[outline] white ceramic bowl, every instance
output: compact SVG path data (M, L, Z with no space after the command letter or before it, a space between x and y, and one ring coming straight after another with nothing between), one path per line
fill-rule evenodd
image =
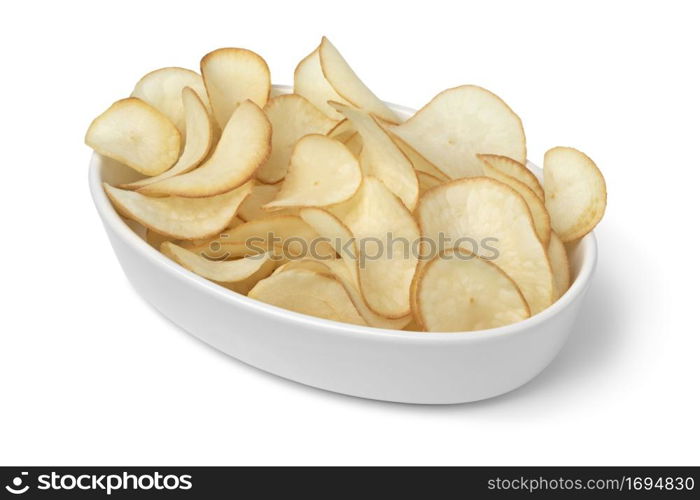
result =
M102 182L118 183L132 180L133 174L96 154L91 159L89 182L93 199L113 248L126 275L138 292L165 316L197 338L239 360L276 375L325 390L371 399L420 404L450 404L476 401L506 393L530 381L552 361L565 342L574 324L596 264L597 250L594 234L586 235L571 252L573 284L564 296L546 310L520 323L491 330L459 333L428 333L385 330L340 323L303 315L259 302L219 286L181 267L155 250L130 228L112 207L102 188ZM406 116L413 112L400 106L390 105L397 113ZM289 88L276 86L278 94Z

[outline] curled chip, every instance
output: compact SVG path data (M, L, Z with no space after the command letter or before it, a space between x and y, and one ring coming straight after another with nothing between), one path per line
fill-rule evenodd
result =
M210 108L207 93L201 75L191 70L177 67L166 67L148 73L137 82L131 96L138 98L149 104L167 116L185 138L187 112L181 96L185 88L190 88L196 93L208 112Z
M295 70L294 75L294 93L304 97L329 117L336 120L340 120L344 117L329 105L327 101L333 101L347 103L334 89L324 76L319 55L319 49L318 47L312 52L300 61Z
M320 135L312 134L305 136L296 143L290 159L289 170L275 199L265 205L263 209L270 210L288 207L317 206L325 206L339 203L350 199L358 189L362 180L362 174L358 161L342 142Z
M292 267L280 271L261 281L249 292L248 296L266 303L304 314L331 320L360 325L366 325L341 283L331 273L324 273L297 267Z
M542 243L537 236L529 210L522 197L506 185L485 177L477 177L453 181L428 191L421 199L416 211L419 225L423 236L435 242L445 239L452 246L459 246L490 260L511 277L521 290L533 315L551 305L553 294L552 272Z
M319 47L319 57L323 75L338 95L342 97L342 101L373 114L383 119L398 124L398 118L358 77L343 57L325 36L324 36Z
M389 127L396 135L452 179L482 175L481 163L476 155L480 153L506 155L524 164L526 157L525 135L520 118L496 95L480 87L467 85L441 92L407 121L400 125Z
M277 183L286 175L293 148L299 139L308 134L326 134L335 126L336 121L327 116L305 98L295 94L288 94L279 96L270 100L263 110L272 126L272 139L270 156L266 162L257 170L256 174L258 179L268 184Z
M214 133L213 124L203 103L194 90L187 86L182 92L182 100L184 104L185 123L187 132L185 146L183 151L175 165L161 174L128 184L120 187L128 189L137 189L189 171L197 167L206 157L214 141Z
M478 155L482 161L485 175L510 187L522 196L528 207L532 216L535 229L539 238L546 247L549 243L551 228L550 217L543 201L535 192L526 185L515 178L505 174L500 170L492 166L490 157L487 155Z
M402 318L410 314L409 291L418 260L417 254L411 247L419 238L419 230L411 214L399 199L379 179L369 176L364 179L361 187L353 201L353 205L343 220L360 244L358 249L360 289L368 305L376 314L392 319Z
M583 153L573 148L555 147L546 152L544 160L544 181L545 203L550 215L553 229L563 242L569 242L584 236L592 230L602 218L606 207L607 197L605 180L594 162Z
M208 160L195 170L148 185L140 189L142 193L152 195L170 195L186 197L204 197L216 195L238 187L250 179L256 170L266 159L270 150L271 128L269 122L260 108L250 100L240 104L226 125L218 144Z
M105 191L115 207L123 216L136 221L149 229L174 239L191 240L210 237L217 234L228 226L241 203L251 190L252 182L231 191L214 197L192 199L188 198L172 197L151 198L137 192L119 189L104 183Z
M523 320L530 316L528 305L518 287L512 279L494 264L462 249L450 249L433 259L421 268L420 274L416 278L417 282L415 303L417 307L415 311L418 323L427 331L442 332L451 332L481 330L503 326Z
M116 102L92 122L85 136L85 143L99 153L126 165L143 174L151 176L160 174L172 166L178 160L181 144L181 136L177 129L166 116L140 99L134 98L126 98Z
M350 121L361 137L362 145L360 160L365 175L374 176L385 184L394 194L400 198L409 211L414 209L418 198L418 181L412 164L384 130L380 127L375 118L360 110L338 103L330 103L333 107L341 113Z
M271 88L270 72L266 62L256 53L246 49L236 48L223 48L212 51L203 57L200 64L203 79L215 118L220 128L224 129L229 119L240 103L249 100L257 104L260 108L264 107L268 100Z

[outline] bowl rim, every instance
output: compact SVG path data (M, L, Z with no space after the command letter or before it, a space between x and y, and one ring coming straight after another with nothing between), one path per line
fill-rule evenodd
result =
M94 204L104 224L135 251L140 253L153 265L179 276L201 291L239 307L248 308L253 312L275 316L279 320L292 322L304 326L327 330L335 334L356 337L365 337L369 340L377 340L425 343L437 342L444 343L468 343L494 340L517 334L546 322L566 309L586 290L595 269L597 260L597 243L593 231L580 240L582 255L581 267L575 279L567 291L549 307L537 314L517 323L491 329L460 332L419 332L387 329L343 323L302 314L258 301L237 293L197 275L174 262L155 249L133 231L118 214L110 202L102 186L102 169L104 164L99 154L92 152L89 168L89 185ZM415 112L411 108L386 102L393 110L409 113ZM273 88L282 91L292 90L290 86L274 85ZM537 165L527 162L530 168Z

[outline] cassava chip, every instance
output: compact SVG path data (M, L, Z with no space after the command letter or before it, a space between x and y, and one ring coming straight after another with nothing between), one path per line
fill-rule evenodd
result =
M553 295L552 274L544 246L537 236L528 207L521 196L504 184L485 177L477 177L453 181L428 191L420 200L416 213L422 236L433 242L446 240L447 248L459 246L493 262L514 280L523 294L533 315L551 305Z
M383 182L404 204L410 210L414 210L418 197L418 181L412 164L372 116L358 109L338 103L331 103L333 107L343 114L353 125L360 135L362 140L362 148L360 156L362 168L366 175L373 176Z
M304 97L329 117L336 120L341 120L343 116L326 103L332 101L347 103L333 88L324 76L320 61L318 46L316 49L303 59L297 66L294 73L294 93Z
M410 313L409 290L418 259L411 246L419 239L419 230L409 211L397 197L378 179L368 175L364 180L355 197L353 206L343 220L358 242L359 276L360 289L368 305L376 314L393 319L402 318Z
M277 273L261 281L249 292L248 296L257 300L279 307L300 313L331 320L360 325L366 324L349 297L343 286L333 275L300 268L289 268Z
M526 185L515 178L505 174L492 166L488 157L484 155L478 155L483 163L484 175L505 184L513 189L522 196L528 207L532 216L535 229L539 238L545 247L549 244L549 240L551 231L550 217L542 199L538 197L536 193Z
M145 196L137 192L115 188L105 183L104 188L111 201L118 211L124 216L140 223L149 229L174 239L190 240L209 237L218 233L228 226L243 199L249 194L252 184L248 183L236 189L218 196L197 199L174 197L164 197L154 198Z
M544 191L537 177L523 164L506 156L487 154L479 154L478 156L482 161L486 161L493 169L497 170L503 174L514 178L529 187L540 199L544 200Z
M181 247L171 242L164 242L160 248L163 253L187 269L205 278L219 282L237 282L245 280L260 270L270 258L270 253L257 254L234 260L222 261L210 260L196 253Z
M547 252L552 270L554 285L554 301L562 296L568 289L570 285L570 268L568 256L566 248L555 232L552 232L549 243Z
M247 100L240 104L229 120L213 153L201 166L189 172L148 185L139 190L145 194L168 195L187 197L207 197L229 191L241 185L251 178L257 167L265 161L269 153L271 132L270 124L261 109L254 103Z
M166 116L140 99L134 98L126 98L116 102L92 122L85 136L86 144L102 155L113 159L143 174L151 176L160 174L169 168L177 161L180 151L181 137L177 129Z
M444 91L438 95L403 124L390 127L394 133L426 159L452 179L482 175L481 163L476 156L478 153L506 155L522 163L526 160L525 136L520 118L496 95L480 87L467 85Z
M324 77L342 99L360 109L364 110L390 122L398 123L398 118L359 78L339 52L326 37L323 37L319 50L320 63Z
M508 325L530 317L528 306L522 294L513 280L493 263L482 259L471 253L460 249L449 249L423 266L417 279L416 315L419 323L426 331L443 332L452 332L482 330Z
M166 171L159 175L124 185L119 187L129 189L137 189L189 171L197 167L206 157L213 143L214 137L213 124L203 103L194 90L187 86L182 92L182 100L184 104L185 121L187 130L184 149L175 165Z
M254 102L261 108L265 106L269 98L271 87L270 73L266 61L256 53L246 49L236 48L222 48L213 51L204 56L201 61L201 71L214 116L220 127L224 129L229 119L239 104L247 100Z
M338 141L319 134L311 134L303 137L296 143L290 159L289 170L275 199L263 207L269 210L288 207L315 206L324 206L339 203L349 199L355 194L362 180L362 174L359 163L345 145Z
M144 101L163 113L178 129L183 137L186 138L187 116L186 105L182 99L183 90L188 87L192 89L201 100L207 111L209 110L209 101L202 77L197 73L188 69L176 67L166 67L148 73L138 81L131 95Z
M268 184L277 183L286 175L293 148L299 139L308 134L326 134L335 126L336 121L327 116L305 98L295 94L289 94L280 96L270 100L263 110L272 126L272 139L270 156L266 162L255 172L258 179Z
M564 243L581 238L591 231L601 219L605 211L607 198L605 179L593 161L583 153L575 149L566 147L555 147L545 153L543 168L544 172L544 181L545 203L550 215L553 229Z

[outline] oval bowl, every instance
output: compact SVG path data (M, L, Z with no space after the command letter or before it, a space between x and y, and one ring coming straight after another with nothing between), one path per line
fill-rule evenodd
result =
M165 316L194 336L228 355L262 370L310 386L343 394L372 399L415 404L451 404L471 402L497 396L518 388L536 376L554 359L570 334L595 269L597 254L596 237L591 233L569 249L573 284L560 299L541 313L516 324L489 330L458 333L428 333L386 330L341 323L300 314L263 303L233 292L186 270L154 249L117 214L103 191L102 182L119 183L134 180L133 174L120 165L94 153L89 167L89 184L94 203L115 253L126 275L138 293ZM402 117L410 116L414 110L388 103ZM275 94L290 92L289 86L275 86ZM538 176L542 173L533 164L527 164Z

